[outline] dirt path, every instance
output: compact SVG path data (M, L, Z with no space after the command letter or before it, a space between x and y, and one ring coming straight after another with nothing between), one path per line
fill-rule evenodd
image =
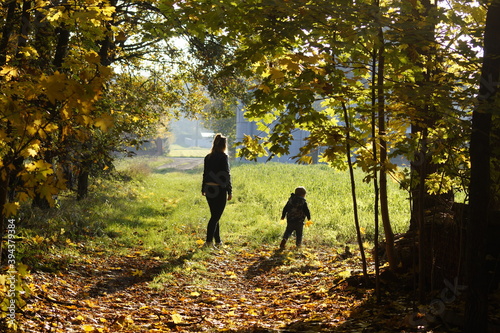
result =
M199 157L189 158L191 157L172 157L172 162L162 165L156 169L160 171L172 169L175 170L179 170L183 171L195 169L203 164L203 158Z
M202 261L192 259L196 252L208 250L197 249L180 257L165 261L144 256L139 250L128 256L108 256L103 253L89 253L87 257L63 267L56 273L35 273L33 278L38 291L19 319L26 332L235 332L350 332L362 325L373 328L390 324L394 328L401 324L401 312L396 317L387 306L382 322L374 321L372 306L365 309L365 303L372 293L372 288L364 288L357 277L346 278L341 276L347 267L358 266L357 258L342 259L330 250L315 252L277 251L267 248L256 250L234 250L227 248L222 250L209 250L208 256ZM151 288L161 275L162 288Z

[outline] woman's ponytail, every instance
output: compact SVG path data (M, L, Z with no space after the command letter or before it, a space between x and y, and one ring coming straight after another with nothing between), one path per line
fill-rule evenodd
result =
M219 132L215 137L213 141L213 144L211 152L213 152L212 153L217 151L220 152L226 152L227 148L227 138L221 134Z

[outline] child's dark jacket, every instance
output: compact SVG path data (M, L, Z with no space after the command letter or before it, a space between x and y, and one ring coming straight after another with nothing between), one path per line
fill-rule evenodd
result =
M311 218L309 209L305 198L292 193L282 212L282 219L286 217L287 219L287 223L295 224L299 223L303 223L306 217L309 221Z

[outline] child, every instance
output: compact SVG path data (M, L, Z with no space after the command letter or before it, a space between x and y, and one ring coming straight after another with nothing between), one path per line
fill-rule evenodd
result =
M292 193L288 201L283 209L281 219L283 220L287 217L287 226L280 245L280 249L283 250L289 237L290 237L293 231L295 231L296 239L296 245L298 249L301 245L302 241L303 230L305 218L309 220L311 219L310 214L305 197L306 193L306 189L303 186L295 188L295 193Z

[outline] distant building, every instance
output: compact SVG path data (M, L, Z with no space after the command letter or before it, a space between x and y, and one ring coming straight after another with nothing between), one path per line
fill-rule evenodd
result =
M213 140L214 134L206 129L200 124L200 120L193 120L185 118L182 118L178 120L171 123L171 130L174 135L174 143L184 147L191 147L210 148Z
M256 135L264 137L267 134L257 129L257 123L252 121L247 120L244 115L243 107L239 106L236 115L236 141L239 142L243 141L244 136L248 135L252 137ZM299 153L301 147L305 145L306 141L305 140L309 133L309 132L302 130L296 130L293 134L294 139L291 144L289 148L289 154L280 156L273 157L272 161L286 163L295 163L296 159L291 158ZM269 156L265 156L257 159L258 162L266 162ZM243 162L247 160L242 159ZM271 128L273 125L271 123Z

